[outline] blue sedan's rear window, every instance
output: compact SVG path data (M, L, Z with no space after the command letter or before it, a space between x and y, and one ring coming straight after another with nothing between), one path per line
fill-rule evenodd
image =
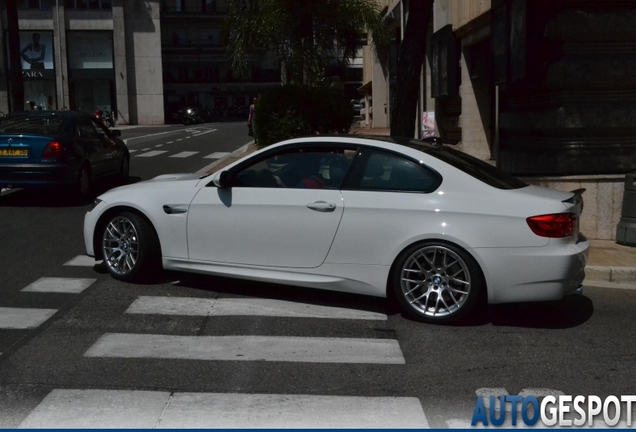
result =
M23 134L46 135L56 135L59 131L65 119L59 116L45 116L40 115L36 116L22 116L10 117L3 119L0 123L0 133L11 134Z

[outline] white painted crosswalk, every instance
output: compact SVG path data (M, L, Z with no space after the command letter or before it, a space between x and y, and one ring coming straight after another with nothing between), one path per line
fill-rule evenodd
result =
M166 297L154 296L140 296L129 308L125 313L138 314L179 315L200 316L268 316L306 318L349 319L372 320L387 320L386 314L355 309L326 306L271 299L251 298L234 298L212 299Z
M405 364L404 359L397 340L385 339L342 338L256 336L182 336L151 334L107 333L85 352L84 356L89 357L116 358L147 358L200 360L219 361L266 361L289 362L382 364Z
M0 329L30 329L38 327L56 313L57 309L24 308L4 307L0 307Z
M115 390L75 390L59 389L51 392L28 416L19 427L26 428L242 428L429 428L428 422L418 398L400 397L317 396L311 395L216 393L174 393L153 391Z
M314 394L308 389L309 394L199 393L160 391L144 391L124 389L57 389L52 391L26 417L19 428L324 428L427 428L429 424L419 399L415 397L399 397ZM223 361L231 369L236 362L275 362L297 364L310 363L336 368L340 365L372 365L389 368L400 368L407 363L397 339L357 337L353 329L350 337L243 335L214 336L131 333L104 333L82 354L86 360L126 361L130 359L155 359L204 362L209 361ZM131 318L152 315L175 321L181 316L220 317L237 316L250 317L387 322L387 314L362 309L321 305L265 298L209 298L175 297L144 295L132 300L124 314ZM21 290L26 293L59 293L78 294L94 284L95 279L79 278L41 277ZM58 311L52 309L0 308L0 328L35 328ZM66 268L95 266L93 258L81 255L63 263Z

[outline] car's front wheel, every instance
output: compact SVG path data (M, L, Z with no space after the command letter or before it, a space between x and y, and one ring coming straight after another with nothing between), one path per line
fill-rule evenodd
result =
M112 216L103 226L101 241L102 256L109 271L114 278L124 281L137 281L151 279L161 269L160 258L160 247L158 238L152 226L143 217L131 212L125 212Z
M485 287L484 278L478 265L468 253L454 245L434 241L416 244L406 249L397 259L392 278L392 285L397 299L405 314L417 320L430 323L447 324L461 319L474 311L480 293Z

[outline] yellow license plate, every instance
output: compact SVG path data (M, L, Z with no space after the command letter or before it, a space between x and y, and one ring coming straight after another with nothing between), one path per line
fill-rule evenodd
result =
M28 150L26 149L6 148L4 149L0 149L0 156L27 156L28 154Z

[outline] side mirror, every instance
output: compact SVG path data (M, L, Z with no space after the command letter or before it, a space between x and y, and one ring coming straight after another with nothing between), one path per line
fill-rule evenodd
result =
M117 137L116 138L121 136L121 131L119 130L112 130L111 133L113 137Z
M216 173L213 177L213 182L217 187L222 189L230 187L231 181L231 176L230 171L221 171L220 173Z

